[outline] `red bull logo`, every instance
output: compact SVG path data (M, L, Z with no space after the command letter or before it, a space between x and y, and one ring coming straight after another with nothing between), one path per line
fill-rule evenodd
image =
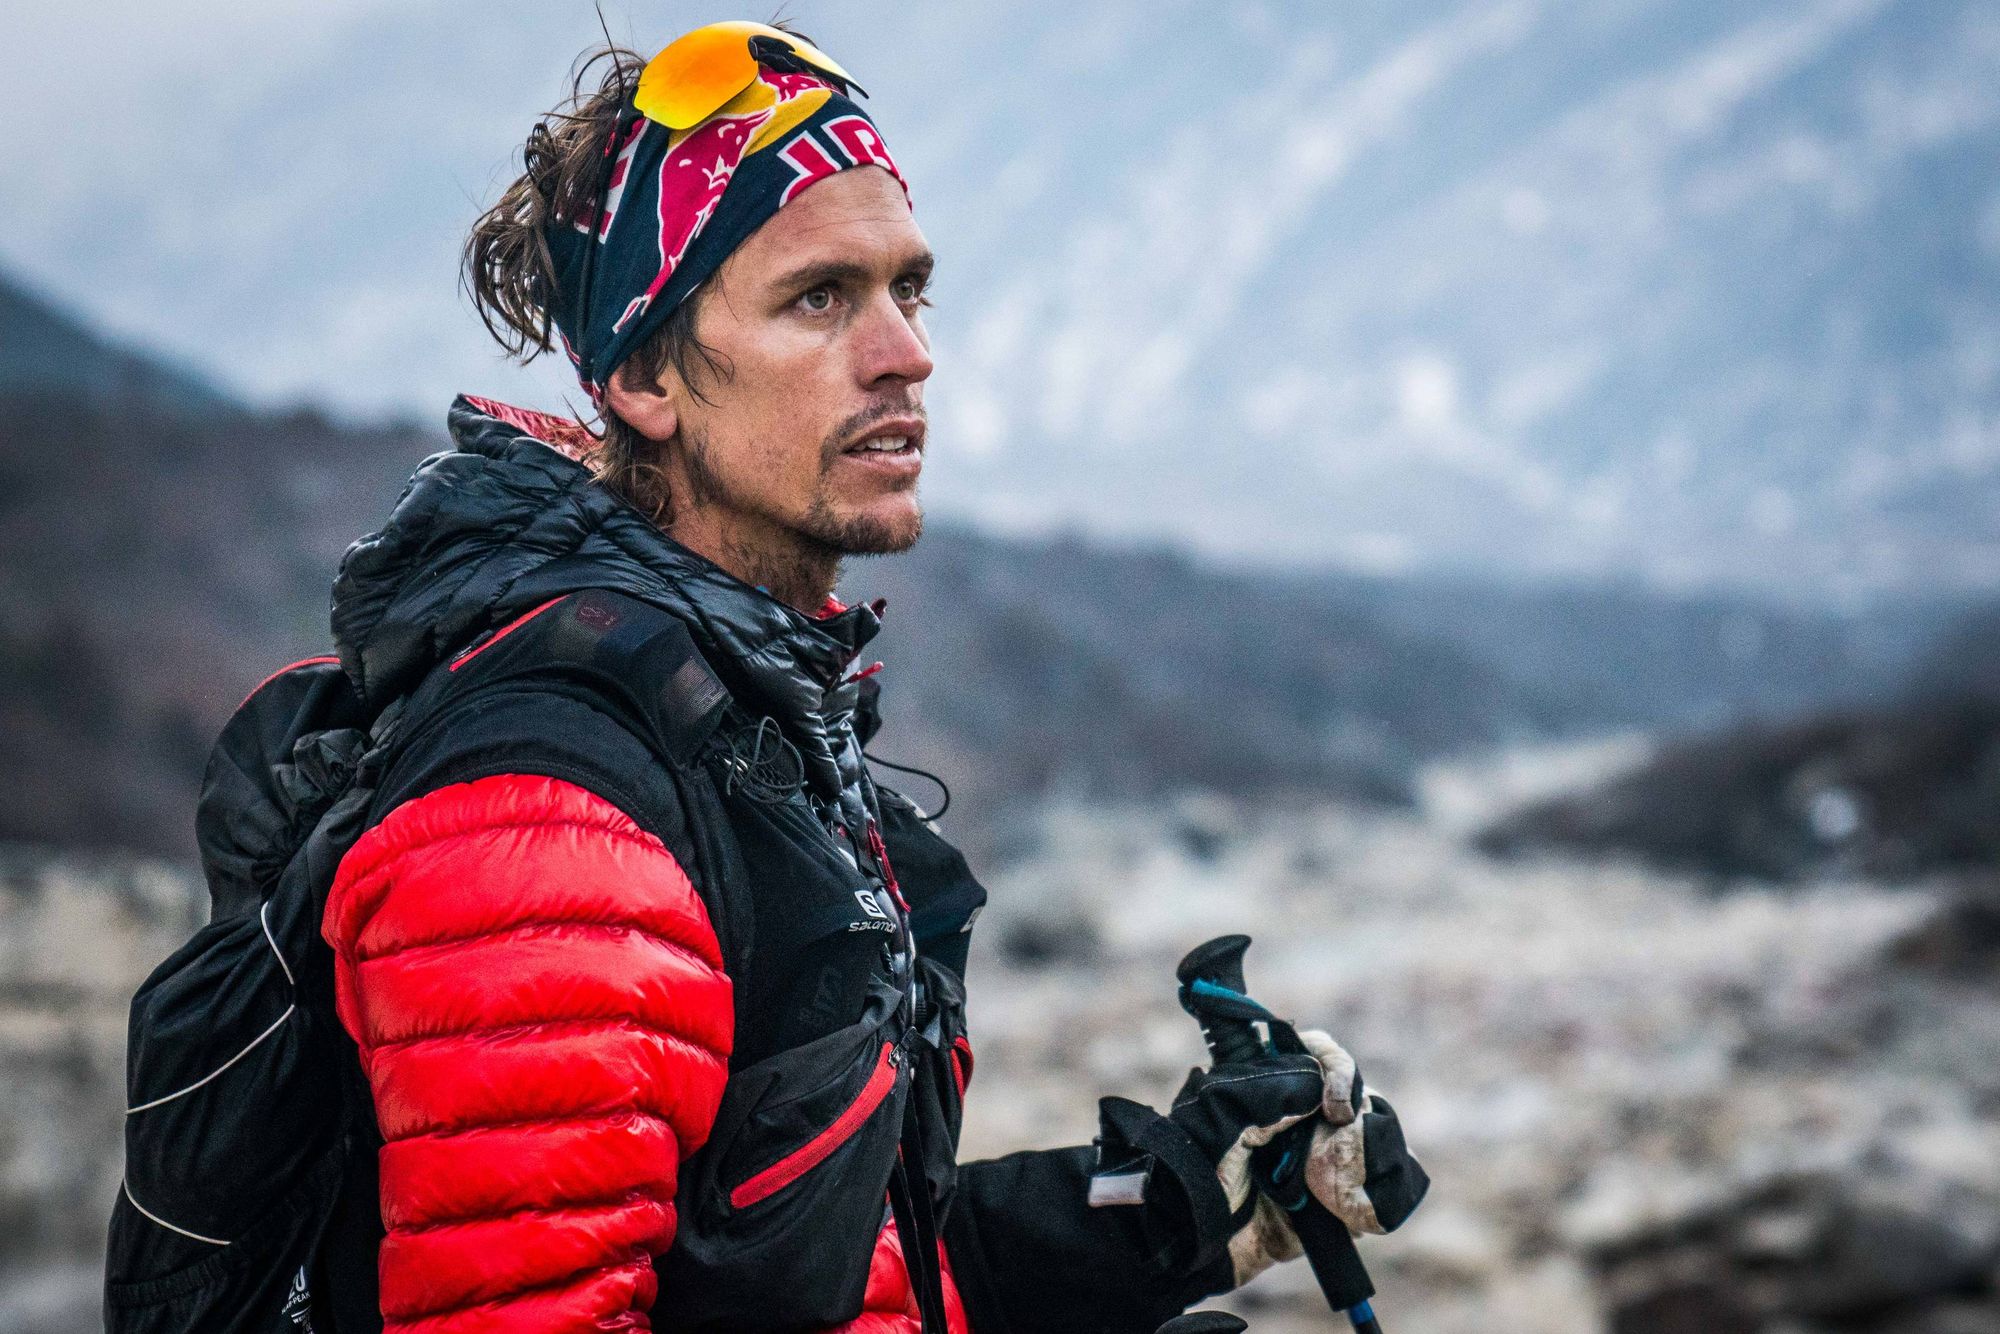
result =
M783 192L780 204L787 203L801 190L813 183L848 167L876 165L887 169L903 187L907 199L907 183L873 125L861 116L844 116L828 122L821 128L824 141L809 130L796 135L778 154L793 170L794 176Z

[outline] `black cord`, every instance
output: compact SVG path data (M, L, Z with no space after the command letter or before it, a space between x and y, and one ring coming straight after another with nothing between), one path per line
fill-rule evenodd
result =
M892 770L910 774L924 778L936 785L942 793L943 800L938 810L927 814L926 818L934 820L942 817L948 810L952 800L952 795L949 787L942 778L924 769L888 761L864 751L864 757L870 762Z

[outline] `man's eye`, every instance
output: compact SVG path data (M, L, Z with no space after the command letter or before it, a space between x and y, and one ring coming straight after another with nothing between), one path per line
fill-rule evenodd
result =
M923 297L926 285L923 280L911 277L897 279L892 289L895 298L899 303L907 304L919 301Z
M823 313L831 308L834 297L830 288L821 287L809 290L799 298L799 303L803 309L813 313Z

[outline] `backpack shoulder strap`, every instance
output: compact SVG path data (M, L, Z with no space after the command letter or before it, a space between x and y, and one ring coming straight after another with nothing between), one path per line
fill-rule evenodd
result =
M478 639L433 671L408 697L385 710L375 725L372 756L379 764L432 724L476 698L489 701L503 691L542 692L571 697L609 714L662 759L679 766L690 764L722 723L730 701L729 693L698 649L683 620L660 608L615 590L590 589L554 598Z

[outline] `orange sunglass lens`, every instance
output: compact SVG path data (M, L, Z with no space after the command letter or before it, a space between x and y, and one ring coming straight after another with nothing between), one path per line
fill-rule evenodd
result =
M674 130L690 129L714 114L756 79L757 63L749 44L754 37L767 37L786 43L802 60L849 83L849 76L831 59L807 43L768 25L744 21L714 23L681 36L653 58L642 72L633 105L641 114Z

